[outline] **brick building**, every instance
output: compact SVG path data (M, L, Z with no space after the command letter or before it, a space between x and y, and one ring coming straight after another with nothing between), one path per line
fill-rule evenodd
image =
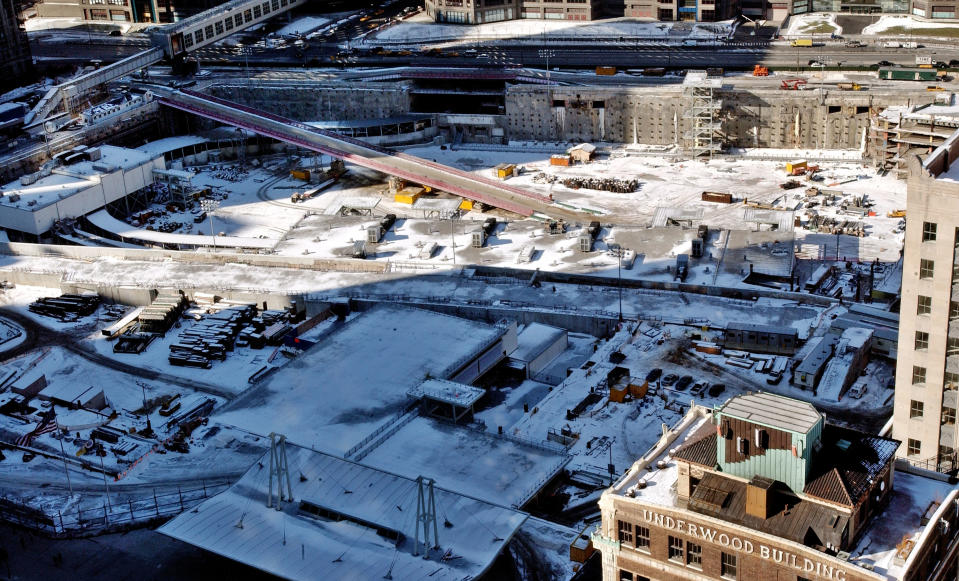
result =
M858 581L889 579L955 579L959 539L954 532L959 522L959 490L947 482L912 468L913 473L896 471L893 460L899 441L830 425L811 404L772 394L752 393L733 397L716 410L694 405L680 423L665 431L659 442L601 497L602 524L592 535L593 546L602 553L603 581L695 580Z

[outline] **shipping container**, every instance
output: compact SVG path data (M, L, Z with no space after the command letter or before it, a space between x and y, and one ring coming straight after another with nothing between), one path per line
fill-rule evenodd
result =
M569 166L571 162L569 155L552 155L550 159L550 165L559 166Z
M600 75L609 76L617 74L617 68L613 66L597 66L595 70L596 75Z
M306 181L310 181L310 174L309 170L295 169L296 170L291 170L290 175L295 179Z
M701 197L702 201L721 203L729 204L733 202L732 194L728 193L715 192L707 191L703 191Z
M406 187L396 192L394 196L395 202L400 203L408 204L412 205L424 192L423 188L419 187Z
M937 78L937 71L933 69L907 68L891 67L884 67L879 69L878 73L879 79L892 80L930 81L935 81Z
M469 211L473 209L474 202L472 200L466 199L462 199L459 208L463 210Z

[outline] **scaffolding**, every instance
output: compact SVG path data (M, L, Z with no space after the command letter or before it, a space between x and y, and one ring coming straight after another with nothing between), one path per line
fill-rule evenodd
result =
M959 128L959 115L954 108L955 96L949 93L936 96L936 102L932 104L906 107L891 107L872 115L869 131L872 158L878 168L893 171L898 178L905 178L907 171L907 160L913 155L918 155L923 158L939 146Z
M697 157L705 155L711 156L722 149L721 122L718 118L722 105L721 99L716 98L715 93L722 85L722 79L708 77L706 71L688 71L683 83L684 111L683 117L690 120L691 128L684 133L684 148L687 154L693 157Z

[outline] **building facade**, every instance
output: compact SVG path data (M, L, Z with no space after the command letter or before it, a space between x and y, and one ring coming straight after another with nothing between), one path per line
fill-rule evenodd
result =
M959 402L959 237L959 136L957 131L920 164L917 157L911 160L907 185L907 206L908 216L904 245L901 304L893 427L893 435L905 443L899 454L911 463L930 469L955 474L957 467L956 451L958 446L956 418Z
M17 8L18 4L12 0L0 0L0 75L9 81L0 82L0 87L12 86L32 69L32 59L26 35L21 25Z
M77 18L93 22L112 22L123 23L146 22L157 22L157 16L158 12L155 0L42 0L36 5L38 17L61 18Z
M752 393L733 397L717 409L695 406L611 487L601 497L602 522L591 538L594 548L602 552L603 581L725 580L730 581L854 581L955 579L959 538L953 533L959 521L959 489L945 481L898 471L893 467L898 441L828 424L811 404L771 394Z
M918 16L933 19L955 19L959 13L959 1L954 0L943 2L935 0L914 0L911 4L911 14Z
M523 18L529 19L591 21L606 17L631 17L656 18L660 20L715 21L734 17L738 8L738 2L733 0L621 0L606 2L602 0L425 0L426 14L437 22L478 24Z

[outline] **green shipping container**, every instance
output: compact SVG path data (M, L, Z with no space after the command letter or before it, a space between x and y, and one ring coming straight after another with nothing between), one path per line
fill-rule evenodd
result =
M889 80L933 81L937 80L936 69L908 68L898 68L888 67L879 69L879 78Z

